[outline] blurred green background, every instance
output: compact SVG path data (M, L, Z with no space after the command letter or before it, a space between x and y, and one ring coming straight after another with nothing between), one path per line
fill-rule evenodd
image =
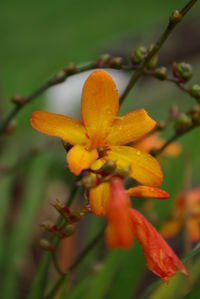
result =
M173 10L183 7L186 1L182 0L170 1L132 1L106 0L98 1L81 0L49 1L37 1L5 1L0 4L0 113L0 121L4 118L12 106L9 99L14 94L18 93L26 95L30 93L54 73L71 62L77 64L94 60L102 53L109 52L115 55L128 56L131 51L143 44L147 46L159 36L165 27L169 16ZM17 131L7 136L1 137L0 144L0 194L0 264L2 268L0 281L3 299L26 298L36 299L43 298L43 284L50 285L57 278L52 268L48 270L48 281L41 275L46 272L45 263L41 264L42 252L38 243L42 234L39 228L40 222L54 216L49 201L57 197L66 198L72 180L64 166L65 154L59 141L39 155L32 155L29 159L25 159L31 148L39 145L50 139L33 132L29 122L32 111L40 109L44 104L45 94L21 111L17 118ZM72 291L63 292L58 298L117 299L139 298L142 292L152 281L154 275L146 274L143 253L136 242L130 251L112 251L102 260L102 248L94 251L80 267ZM139 82L123 106L121 112L140 107L146 108L152 116L159 120L168 116L168 110L171 104L178 104L183 111L194 104L193 100L168 83L158 82L150 78ZM183 60L194 65L194 81L198 82L200 78L200 58L199 19L200 3L198 3L173 33L160 53L160 65L165 64L170 70L173 60ZM160 224L167 216L176 194L183 188L185 154L190 157L192 168L191 185L198 186L200 177L199 171L200 133L198 129L180 140L183 147L182 154L176 159L163 160L164 187L172 196L167 202L157 202L154 211L158 213ZM87 219L72 245L75 253L97 232L102 224L101 220L91 216ZM182 290L183 278L176 277L169 286L159 289L152 298L183 298ZM193 270L192 283L197 281L199 271L197 267ZM6 173L2 169L16 165L14 171ZM173 245L182 253L179 239ZM69 253L67 264L74 258L74 253ZM165 136L169 136L173 130L169 129ZM102 262L95 262L98 258ZM37 274L39 269L41 276Z

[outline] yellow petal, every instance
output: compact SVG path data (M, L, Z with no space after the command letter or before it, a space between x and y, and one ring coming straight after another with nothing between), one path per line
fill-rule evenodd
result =
M127 191L128 195L131 196L147 198L154 198L161 199L165 199L169 197L169 194L165 191L161 189L153 187L145 186L137 186L135 187L129 188Z
M32 114L31 123L31 125L37 130L48 135L56 136L71 144L83 144L87 143L88 140L86 136L86 131L84 127L77 121L69 117L63 115L47 112L41 111L37 111Z
M166 222L161 229L161 232L160 230L161 235L165 238L169 238L173 237L178 234L178 233L180 230L182 226L182 222L181 220L177 218L178 219L173 219L166 221Z
M79 175L83 169L88 169L95 160L98 159L98 153L96 149L89 151L88 151L83 147L79 145L75 145L67 154L67 161L70 171L76 175Z
M110 130L110 128L118 111L119 107L118 93L114 82L112 78L108 73L103 70L96 70L90 74L84 85L82 93L81 106L82 117L89 136L91 139L91 147L93 148L104 145L104 140Z
M116 162L117 166L121 168L125 167L130 166L131 168L130 176L142 184L149 186L157 186L161 184L163 177L161 169L159 164L157 160L150 155L132 147L126 146L111 146L107 153L105 158Z
M98 216L102 216L106 214L108 202L110 198L110 184L108 183L103 183L98 186L94 188L91 188L89 194L89 200L92 211L92 212Z
M127 144L136 140L140 138L146 134L151 130L153 129L156 124L156 123L152 118L148 116L147 112L143 109L139 109L131 112L115 120L113 124L112 129L110 133L107 138L108 143L114 145L120 145Z

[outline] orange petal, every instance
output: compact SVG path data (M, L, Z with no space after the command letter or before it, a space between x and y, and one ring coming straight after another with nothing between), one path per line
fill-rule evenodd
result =
M153 187L143 186L135 186L137 187L129 188L127 191L129 196L141 197L146 198L150 198L165 199L169 197L169 194L165 191L164 190Z
M107 153L105 158L110 160L115 161L118 167L123 168L129 166L132 168L130 174L132 178L133 178L142 184L149 186L157 186L161 184L163 177L161 169L159 164L157 160L150 155L132 147L126 146L111 146Z
M143 249L146 260L147 267L154 273L160 277L164 282L168 282L169 277L174 275L178 269L186 275L189 275L183 264L179 259L174 252L162 237L155 229L137 210L131 209L132 220L133 224L133 228L136 236Z
M166 221L162 227L160 231L161 235L165 238L168 239L166 238L171 238L178 234L179 230L180 231L183 224L181 220L182 219L172 219L167 221Z
M111 196L108 205L107 212L106 216L108 223L105 234L107 246L111 248L127 248L131 246L133 242L133 230L131 221L130 216L130 200L127 195L123 187L122 181L118 178L113 178L111 181Z
M103 183L95 187L90 189L89 194L89 200L92 211L92 212L98 216L104 216L107 210L107 207L110 196L110 184L108 183Z
M114 145L120 145L127 144L136 140L140 138L150 131L151 130L152 130L156 123L152 118L148 116L147 112L143 109L139 109L131 112L115 120L113 124L112 129L110 133L107 138L108 143Z
M84 127L77 121L69 117L63 115L47 112L41 111L37 111L32 114L31 123L31 125L37 130L48 135L56 136L71 144L83 144L87 143L88 140L86 136L86 131Z
M93 151L88 151L83 147L79 145L76 145L72 147L67 154L67 158L66 156L67 161L70 171L76 175L79 175L83 169L88 169L91 165L98 157L98 153L96 149L92 150Z
M112 124L117 113L119 108L118 94L115 83L112 78L108 73L103 70L94 70L90 75L86 81L84 85L82 93L81 106L82 117L89 136L91 139L91 147L94 148L103 145L105 138L109 132Z

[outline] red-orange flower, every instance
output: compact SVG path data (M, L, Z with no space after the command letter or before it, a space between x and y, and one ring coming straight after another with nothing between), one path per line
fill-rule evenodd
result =
M105 215L108 222L105 234L107 246L111 248L127 248L132 245L134 237L137 238L143 249L145 255L147 266L150 270L160 277L163 281L167 282L169 277L173 276L179 268L184 274L188 274L182 263L173 251L158 232L155 229L141 214L134 209L131 208L131 204L128 193L133 193L134 187L131 191L125 192L121 179L117 177L113 177L110 184L108 183L104 183L90 190L90 203L93 212L98 215ZM149 197L156 197L156 193L161 198L165 198L169 196L165 191L155 188L144 186L140 186L135 189L138 193L139 187L147 198L149 189ZM96 197L98 204L94 202ZM143 196L141 192L139 196Z
M185 225L189 239L193 242L197 242L200 241L200 187L192 189L188 192L183 192L179 194L176 200L173 208L171 217L163 226L161 230L162 235L166 238L174 237Z
M59 137L66 142L74 146L67 152L67 162L70 169L74 174L78 175L82 170L90 168L99 157L98 152L98 148L103 148L104 156L101 160L103 164L107 159L115 161L118 168L122 167L131 166L130 176L143 184L153 186L159 186L162 182L162 173L158 162L150 155L132 147L126 146L122 146L139 139L150 131L155 125L155 121L148 116L147 112L143 109L133 111L123 116L117 116L119 105L118 93L114 82L109 74L103 70L95 70L89 76L84 85L82 93L81 104L82 123L67 116L41 111L34 112L31 119L32 126L37 130L43 133Z
M139 212L134 209L131 209L131 217L134 231L135 235L142 247L146 260L147 267L154 273L160 277L164 282L168 282L169 277L174 275L178 269L186 275L188 275L187 271L182 263L176 255L159 233L155 229Z

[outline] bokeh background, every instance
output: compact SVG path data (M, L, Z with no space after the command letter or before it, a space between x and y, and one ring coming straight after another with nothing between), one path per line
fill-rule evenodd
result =
M18 93L27 95L67 64L71 62L80 64L95 60L102 52L127 58L132 50L141 45L147 46L159 36L165 27L169 16L173 10L183 7L186 1L182 0L166 1L153 0L125 1L116 0L104 1L75 0L55 1L20 1L5 1L0 3L0 121L4 118L13 105L10 101L12 95ZM49 219L56 220L57 214L49 203L57 198L66 200L72 183L75 178L71 176L65 166L65 153L60 142L35 132L30 125L31 112L39 109L60 111L79 116L80 95L83 78L74 76L71 84L62 86L62 92L55 89L44 94L23 109L16 119L16 131L0 138L0 267L0 284L3 299L27 298L32 299L41 298L41 289L55 282L56 274L53 267L47 268L38 242L43 235L39 225L42 221ZM94 249L79 267L77 273L68 284L75 287L68 289L62 298L108 299L129 298L140 298L143 290L147 288L155 277L146 270L143 254L136 241L130 250L125 251L115 250L109 253L102 244ZM200 136L199 128L181 138L182 152L176 159L163 159L164 180L163 188L171 194L169 201L155 203L153 212L157 218L156 225L159 227L167 217L177 193L184 188L185 168L185 157L188 156L191 164L191 186L199 186L200 176L199 168ZM141 107L146 108L152 117L158 120L167 119L170 105L177 104L182 112L196 103L191 99L170 83L156 81L153 77L140 80L121 108L120 113ZM172 61L186 61L194 66L194 82L200 82L200 40L199 31L200 21L199 17L200 5L198 3L173 33L159 54L159 65L167 65L170 73ZM63 270L67 268L87 242L99 231L103 221L91 215L81 223L75 236L62 244L59 255L59 263ZM184 278L177 275L169 285L159 287L149 298L153 299L166 298L182 298ZM179 255L183 255L182 236L171 240L171 245ZM127 81L129 74L115 74L122 90ZM194 285L199 277L200 272L197 266L191 274ZM173 128L169 128L164 137L170 136ZM135 204L139 209L142 203L136 200ZM200 260L196 259L196 265L200 265ZM45 279L40 278L45 272ZM77 198L77 206L81 199ZM43 147L48 141L48 147Z

